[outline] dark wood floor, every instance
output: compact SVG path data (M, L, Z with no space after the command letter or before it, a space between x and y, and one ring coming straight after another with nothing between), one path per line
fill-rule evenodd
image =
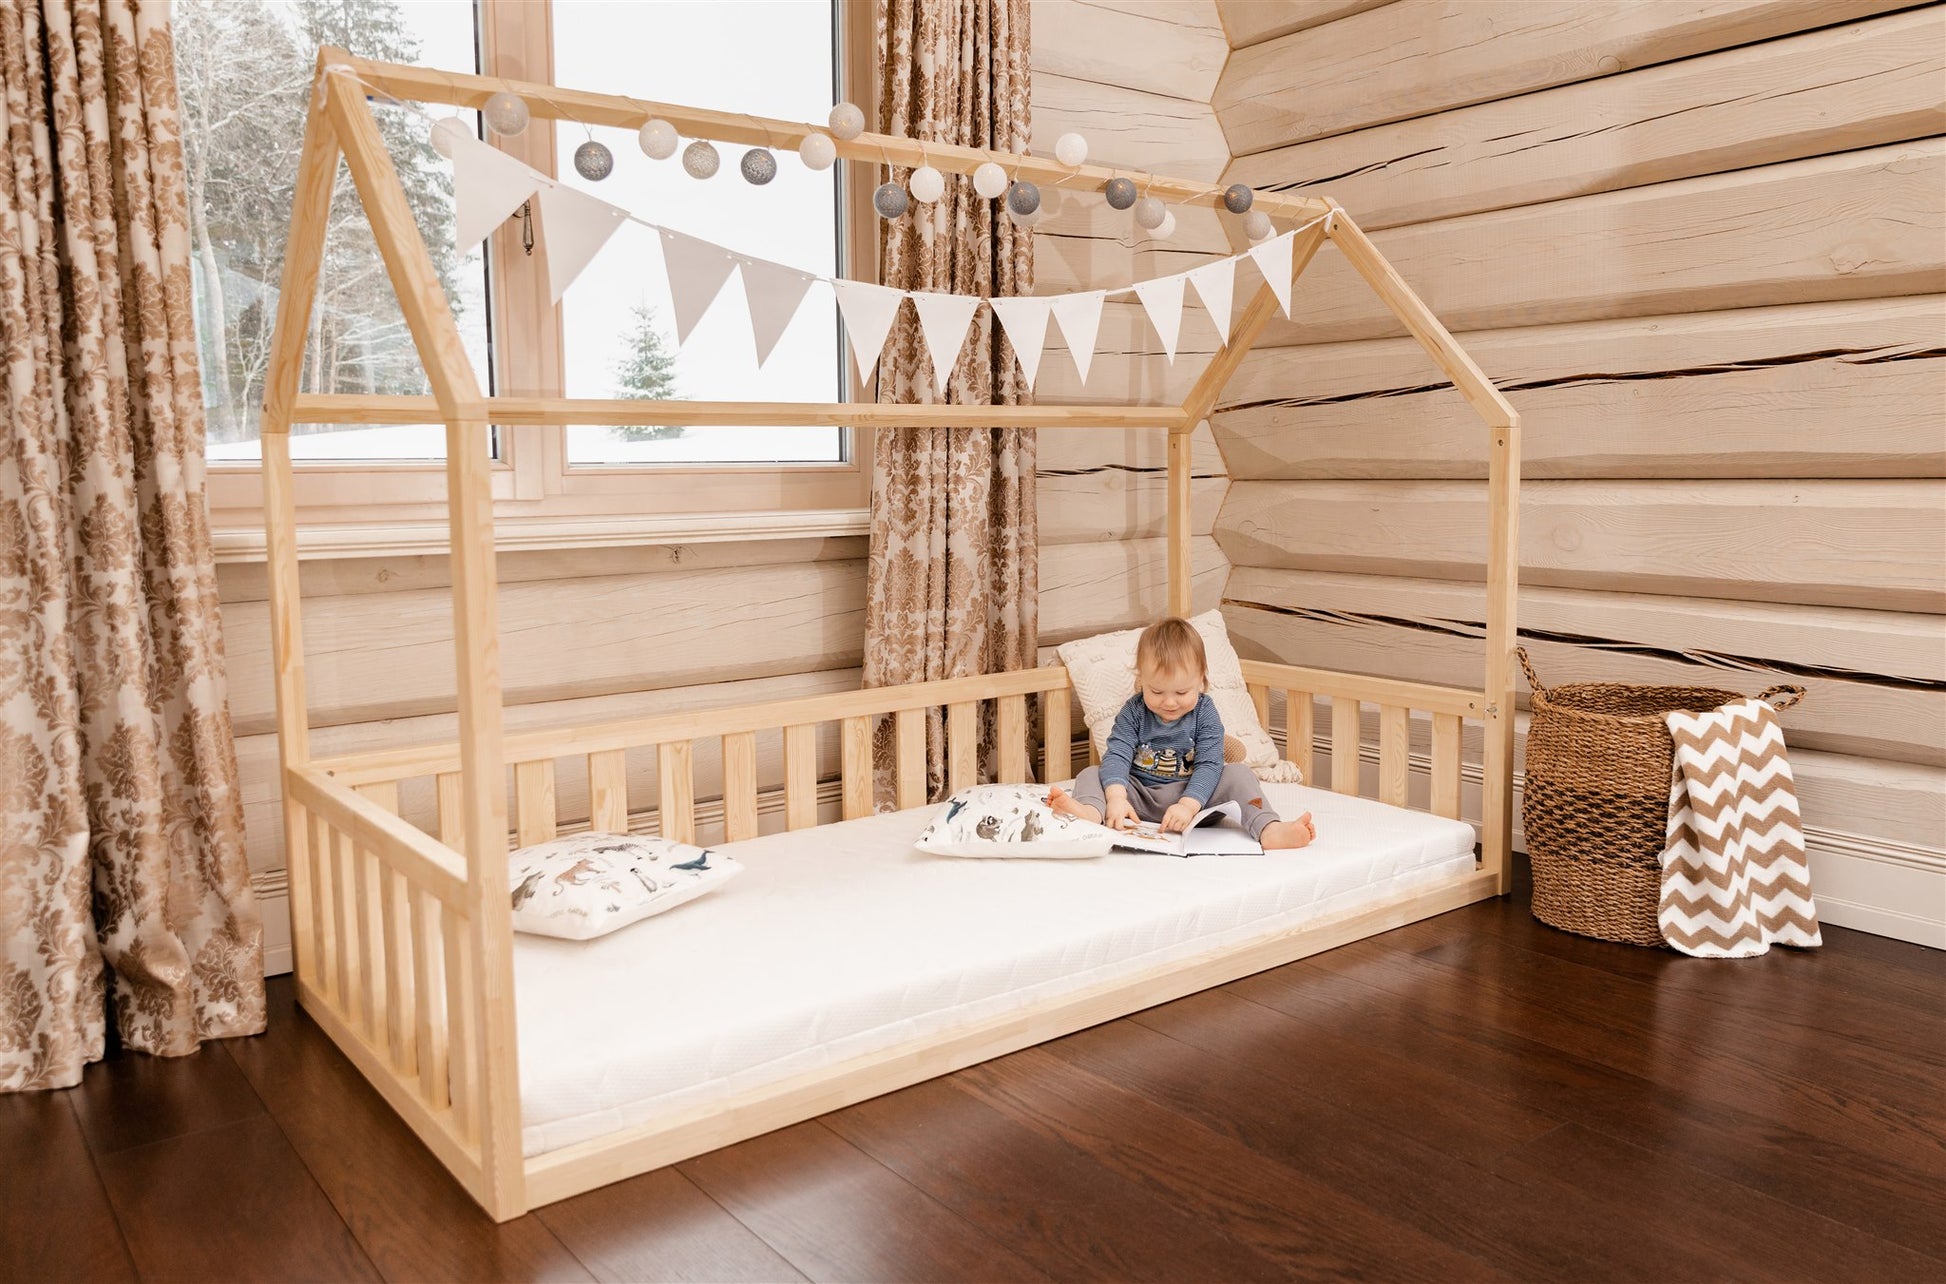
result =
M1833 928L1822 951L1717 963L1583 940L1536 925L1519 896L1444 916L576 1198L496 1228L444 1174L275 982L270 1033L171 1061L117 1056L70 1092L0 1097L0 1277L10 1280L1043 1280L1109 1279L1946 1280L1946 955Z

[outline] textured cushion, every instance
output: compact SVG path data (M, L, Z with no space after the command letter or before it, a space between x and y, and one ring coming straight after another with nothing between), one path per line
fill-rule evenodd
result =
M1046 803L1046 786L995 784L970 787L952 796L918 838L916 847L931 854L948 856L1062 858L1106 856L1114 843L1114 833L1103 825L1054 813Z
M667 910L714 889L742 870L734 859L695 846L665 839L589 832L518 849L509 857L513 928L518 931L573 940L590 939Z
M1242 743L1244 763L1264 781L1294 783L1302 781L1297 765L1279 758L1274 742L1259 721L1220 612L1212 610L1188 620L1203 639L1206 653L1208 688L1228 735ZM1142 629L1130 629L1065 643L1056 650L1068 670L1098 757L1105 753L1107 738L1119 710L1136 690L1135 651Z

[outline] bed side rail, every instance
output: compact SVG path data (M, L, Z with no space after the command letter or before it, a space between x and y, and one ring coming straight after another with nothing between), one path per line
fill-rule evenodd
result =
M1430 716L1428 794L1423 809L1446 818L1461 818L1462 722L1484 720L1488 701L1483 692L1243 659L1240 665L1265 730L1272 730L1272 691L1283 692L1285 754L1311 782L1316 743L1316 701L1329 700L1330 787L1336 792L1357 795L1363 792L1363 705L1375 704L1378 716L1378 758L1375 796L1380 801L1400 806L1412 806L1412 715L1416 712Z
M436 840L398 816L398 788L389 781L351 787L310 766L287 771L287 804L301 808L304 824L292 828L305 839L290 855L294 959L304 1007L435 1154L478 1197L483 1197L481 1056L470 987L477 983L471 953L463 858L453 849L460 835L446 831Z

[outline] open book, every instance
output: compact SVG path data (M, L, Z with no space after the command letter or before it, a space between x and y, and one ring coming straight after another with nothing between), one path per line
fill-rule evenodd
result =
M1209 855L1263 855L1264 849L1242 826L1241 806L1235 801L1227 801L1200 811L1183 833L1163 833L1157 823L1145 822L1117 834L1114 846L1119 849L1180 856Z

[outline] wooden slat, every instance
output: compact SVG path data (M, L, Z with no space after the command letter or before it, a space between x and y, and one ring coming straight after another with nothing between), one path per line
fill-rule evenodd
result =
M879 426L962 428L1022 427L1039 429L1112 427L1130 430L1169 431L1184 425L1182 411L1164 406L1045 404L1002 406L858 402L848 403L698 401L660 400L654 412L657 422L674 426L794 427ZM549 425L635 425L644 415L638 402L626 399L492 397L485 412L495 425L527 427ZM299 394L295 411L299 422L374 425L417 425L440 420L439 405L430 396L343 394Z
M1286 688L1284 692L1286 705L1286 735L1285 758L1295 764L1306 782L1310 782L1313 774L1314 720L1314 693L1308 690Z
M1521 440L1518 423L1494 427L1489 445L1488 516L1484 653L1482 688L1488 699L1484 732L1481 841L1484 869L1495 876L1497 892L1505 896L1512 888L1512 859L1515 704L1518 587L1521 574Z
M1241 157L1224 175L1224 181L1309 189L1338 199L1370 230L1537 203L1919 138L1939 131L1946 58L1936 11L1917 9L1655 66L1640 66L1618 75L1382 125ZM1601 146L1599 139L1626 137L1627 147Z
M478 1030L475 1018L474 988L475 984L467 922L448 908L442 909L440 936L444 949L449 1083L448 1096L454 1114L456 1135L469 1144L477 1144L480 1136L480 1096L478 1078Z
M996 726L998 769L998 781L1002 783L1022 783L1028 780L1030 772L1026 697L1022 695L1003 696L996 702L997 710Z
M585 123L637 129L650 118L666 119L686 137L794 150L810 132L824 132L824 126L701 109L534 83L353 59L361 81L393 96L423 102L478 107L496 92L512 92L524 98L537 119L563 118ZM1094 163L1071 169L1049 155L1019 155L868 133L836 142L837 155L846 159L907 166L929 163L943 172L968 174L989 160L1005 163L1011 175L1051 186L1064 181L1077 190L1097 190L1118 171ZM1221 197L1204 183L1159 176L1143 178L1150 192L1173 202L1215 207ZM1321 211L1315 202L1264 195L1260 206L1275 214L1299 216Z
M1547 481L1521 486L1519 557L1526 583L1553 587L1937 613L1946 612L1946 587L1938 573L1942 501L1937 482L1905 480L1759 482L1755 481ZM1236 565L1476 581L1484 578L1488 547L1487 494L1476 482L1239 482L1231 487L1218 536Z
M516 802L517 838L519 846L526 847L552 840L557 835L555 792L555 772L553 759L517 763L514 766Z
M335 1000L339 1012L348 1025L356 1027L363 1025L362 949L359 942L358 883L354 861L354 846L344 833L333 827L329 834L332 857L334 934L337 940L338 964Z
M1461 719L1452 714L1434 714L1432 718L1430 781L1430 809L1434 815L1458 820L1460 813L1462 759L1461 754Z
M873 807L873 761L872 750L873 720L869 715L844 719L841 725L841 813L844 820L856 819L871 814Z
M1344 794L1355 795L1359 793L1362 751L1359 701L1340 697L1332 699L1332 790Z
M1063 691L1042 694L1040 701L1043 720L1044 750L1043 782L1053 784L1069 780L1073 775L1071 709L1069 692Z
M737 732L722 737L724 805L726 841L735 842L758 836L759 828L757 809L757 748L755 732Z
M416 980L414 1011L416 1049L420 1095L433 1111L445 1109L450 1102L445 964L446 953L442 935L442 902L415 889L408 904L412 920L412 955Z
M597 832L624 834L629 831L629 818L627 776L627 755L625 750L606 750L587 755L591 828Z
M309 821L310 880L313 891L312 916L313 938L316 944L315 973L311 980L318 991L334 1003L343 1003L339 964L341 945L336 887L336 868L332 832L316 814L306 809L304 813Z
M693 742L688 739L658 744L656 751L660 788L659 815L661 836L680 842L691 843L696 842L695 796Z
M815 725L805 723L786 726L784 730L786 825L792 831L817 825L817 777Z
M410 1074L410 1007L411 968L408 939L404 935L399 913L399 899L406 886L404 875L385 863L374 852L364 852L373 905L365 921L372 944L369 953L374 993L379 1005L371 1018L375 1045L401 1073ZM397 815L399 808L399 789L395 782L379 782L358 787L357 793L385 811Z
M1938 477L1943 462L1933 401L1946 376L1946 299L1937 294L1487 331L1465 334L1467 349L1520 402L1524 478ZM1211 419L1230 473L1235 480L1366 478L1485 478L1487 454L1476 416L1444 388L1424 380L1420 354L1411 340L1391 339L1264 349L1247 360L1225 394L1242 408L1219 412Z
M1270 688L1264 683L1246 682L1246 689L1257 717L1259 725L1266 728L1270 727Z
M285 807L294 814L288 818L286 843L293 967L294 972L315 983L319 980L317 959L318 939L316 934L313 842L311 820L299 804L286 800Z
M441 843L456 851L463 850L464 840L464 822L461 777L457 771L447 771L439 774L436 779L437 818L438 836Z
M1674 61L1901 7L1900 0L1729 0L1704 6L1642 4L1632 0L1522 0L1502 4L1479 0L1405 0L1234 51L1212 98L1232 154L1243 155L1303 140L1518 95L1645 65Z
M979 761L977 701L957 701L948 706L947 730L948 750L948 790L955 793L978 783Z
M1410 743L1409 710L1401 706L1385 705L1380 707L1380 749L1378 791L1377 797L1382 802L1401 807L1407 805L1409 782L1409 757Z
M386 978L389 961L386 954L386 934L382 916L382 884L385 880L386 868L372 852L355 843L352 847L360 957L362 1031L381 1055L385 1053L389 1014Z
M1393 228L1371 238L1405 281L1438 304L1441 323L1455 333L1634 316L1937 293L1946 263L1946 213L1935 195L1946 183L1946 136L1498 211L1491 215ZM1261 342L1266 346L1389 337L1405 330L1355 274L1327 256L1308 272L1296 320L1270 322Z
M412 888L401 872L381 871L381 905L387 962L386 985L387 1036L392 1064L401 1075L409 1078L417 1075L417 1047L415 1034L416 991L418 984L418 971L413 946L413 927L410 916Z
M897 806L902 810L924 805L928 800L927 746L927 710L905 709L895 715L895 750L897 789Z

